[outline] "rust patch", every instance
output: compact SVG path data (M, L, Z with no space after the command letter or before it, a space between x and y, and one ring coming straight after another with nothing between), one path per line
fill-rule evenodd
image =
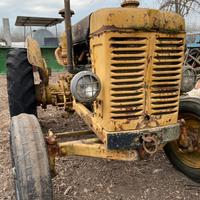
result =
M144 119L140 122L138 123L136 129L142 129L155 127L159 127L160 125L158 119L155 117L147 114L143 114Z
M181 128L181 133L180 138L178 142L181 149L185 152L191 152L189 153L195 152L199 152L200 154L200 140L199 129L191 128L192 127L188 128L186 127L186 123L184 119L182 119L180 120Z
M46 142L47 146L48 156L49 158L50 170L53 177L56 176L55 163L55 161L56 157L60 155L61 154L56 135L54 135L52 131L49 130L48 136L45 137Z

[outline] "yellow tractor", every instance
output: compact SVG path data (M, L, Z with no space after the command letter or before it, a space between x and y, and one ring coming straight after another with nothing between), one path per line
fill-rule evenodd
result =
M176 168L195 181L200 182L200 106L199 99L190 97L186 94L194 87L196 76L194 70L188 66L184 66L185 38L185 23L183 18L175 13L163 12L158 10L138 8L140 2L133 0L123 1L120 8L108 8L95 11L75 25L71 27L71 18L74 13L70 10L70 0L65 0L65 8L59 12L65 18L66 32L61 36L60 45L55 54L58 62L67 69L56 85L49 82L50 71L43 58L38 43L31 38L27 38L27 49L14 49L8 54L7 67L8 93L11 119L10 135L11 151L17 199L53 199L53 195L51 178L55 175L55 161L58 156L84 156L127 161L134 161L144 159L163 149L171 162ZM89 131L83 131L56 133L50 131L46 136L42 132L37 117L37 106L47 107L49 105L63 107L69 114L75 112L80 116L89 127ZM39 74L40 82L36 84L34 80L33 69Z

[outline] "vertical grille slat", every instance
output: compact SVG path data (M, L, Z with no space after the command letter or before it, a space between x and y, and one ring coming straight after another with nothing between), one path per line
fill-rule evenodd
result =
M151 96L151 115L166 115L178 112L179 98L179 93L181 74L184 45L184 41L183 38L159 37L156 41L153 62L152 73Z
M138 117L142 115L143 110L144 106L144 80L145 64L147 56L147 38L143 37L113 37L108 41L110 41L111 55L111 72L110 76L111 82L111 118L114 120L121 120L125 119Z

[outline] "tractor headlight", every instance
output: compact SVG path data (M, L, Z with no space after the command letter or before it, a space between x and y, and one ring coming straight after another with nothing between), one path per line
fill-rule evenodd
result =
M99 95L101 88L101 86L99 78L93 73L89 71L84 71L77 73L73 78L71 82L71 91L76 100L83 103L89 103L95 100L98 95Z
M183 68L182 79L181 87L181 91L185 93L190 91L195 87L196 81L196 73L194 69L192 67L188 66L184 66Z

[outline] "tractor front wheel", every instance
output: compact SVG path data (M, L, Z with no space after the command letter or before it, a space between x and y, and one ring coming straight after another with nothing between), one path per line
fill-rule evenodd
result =
M43 136L39 123L37 119L34 115L21 114L12 118L10 133L10 138L11 154L13 169L14 180L16 195L16 200L31 200L35 199L40 200L53 200L53 193L52 184L49 166L49 163Z
M179 118L183 123L181 129L181 135L178 141L172 142L166 145L164 149L167 156L171 162L177 169L196 182L200 183L200 99L196 98L186 97L182 99L181 99L180 103Z

